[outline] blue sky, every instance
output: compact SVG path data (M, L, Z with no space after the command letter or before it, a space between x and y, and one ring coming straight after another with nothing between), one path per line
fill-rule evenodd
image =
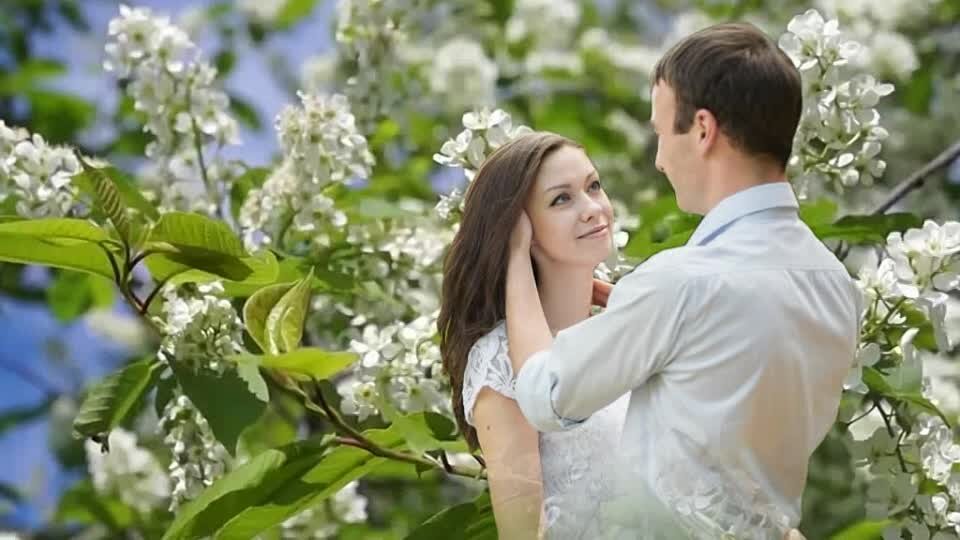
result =
M67 361L77 367L77 380L88 381L101 377L119 364L128 353L119 346L100 339L82 322L63 324L52 317L44 307L0 297L0 364L30 371L51 387L65 389L79 381L64 380L57 362L57 349L67 352ZM269 72L269 55L282 55L295 67L309 56L323 52L333 46L329 24L335 2L318 0L315 12L291 31L270 38L265 46L268 54L244 46L237 51L237 63L226 83L227 89L251 103L259 113L264 128L259 132L241 131L242 145L226 152L229 157L241 157L250 164L265 164L270 160L277 146L272 126L274 117L284 105L297 99L276 84ZM46 520L59 492L74 479L58 465L47 445L51 427L45 418L0 436L0 482L18 487L33 499L6 516L0 507L0 527L27 527ZM112 76L103 72L101 66L103 45L109 20L118 13L118 5L107 1L85 1L80 3L92 28L88 35L77 34L64 26L32 43L38 57L55 58L67 64L68 72L50 86L76 94L94 103L100 112L108 113L114 109L117 97ZM45 398L44 390L7 370L0 372L0 411L42 403ZM134 3L175 17L189 6L206 5L212 3L181 0L148 0ZM44 271L33 271L30 280L41 286L44 282ZM210 54L210 35L199 44Z

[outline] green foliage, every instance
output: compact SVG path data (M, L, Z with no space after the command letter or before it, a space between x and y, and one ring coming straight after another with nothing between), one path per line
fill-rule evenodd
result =
M859 216L845 216L831 224L816 225L811 228L815 235L822 240L840 240L854 244L884 244L890 232L901 231L922 226L922 221L918 216L907 213L892 213L888 214Z
M262 415L266 405L260 398L251 391L248 381L231 370L227 370L220 376L208 370L194 370L175 361L171 366L181 389L208 422L216 438L233 456L236 452L237 442L242 432Z
M453 537L466 540L494 540L498 537L491 503L488 491L484 492L474 500L447 508L428 519L407 536L405 540L445 540Z
M252 365L279 371L300 379L312 379L317 380L329 378L345 369L354 363L359 357L353 352L333 352L314 347L303 347L289 352L272 355L242 355L232 358L240 365Z
M142 359L126 366L101 381L89 390L74 421L74 430L79 436L92 437L108 449L108 432L138 411L144 396L154 386L162 364L150 359Z
M182 509L165 535L164 540L195 538L215 534L218 538L247 539L281 522L304 508L319 503L353 480L372 470L385 460L358 448L332 445L329 436L298 442L275 450L267 450L223 477ZM404 445L403 437L391 429L366 431L365 436L383 448L398 449Z
M294 350L298 346L302 336L303 326L309 304L313 273L311 269L305 277L291 284L281 284L265 287L250 297L244 307L244 321L248 332L264 352L273 355Z

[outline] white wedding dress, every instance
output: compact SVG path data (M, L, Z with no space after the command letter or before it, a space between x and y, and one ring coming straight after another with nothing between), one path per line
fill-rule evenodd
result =
M616 456L622 427L629 400L628 393L605 408L597 412L580 425L564 431L540 433L539 445L544 495L544 511L548 540L600 538L603 532L600 505L609 498L613 490L615 469L608 466ZM515 399L515 380L508 353L508 344L505 323L501 322L498 326L477 341L470 351L464 377L462 396L466 420L473 426L473 408L480 390L487 387L511 399Z

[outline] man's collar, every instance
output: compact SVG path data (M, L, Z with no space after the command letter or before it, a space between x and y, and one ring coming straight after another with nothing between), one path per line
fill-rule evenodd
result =
M693 234L687 242L688 246L700 245L706 241L725 226L746 215L773 208L800 208L797 199L789 183L781 181L750 187L725 198L706 214Z

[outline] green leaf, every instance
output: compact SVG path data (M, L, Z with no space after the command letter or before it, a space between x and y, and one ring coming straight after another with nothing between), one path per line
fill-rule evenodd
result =
M173 397L178 385L176 377L172 375L164 378L160 378L156 386L157 388L154 400L154 409L158 418L162 418L167 405Z
M815 201L802 203L799 210L799 217L809 226L824 224L833 222L838 208L837 204L831 200L826 198L822 198Z
M237 370L238 376L246 382L250 392L263 402L269 403L269 391L265 380L259 370L259 363L254 361L237 361Z
M310 301L310 295L313 277L312 267L308 274L283 295L270 311L266 320L266 339L269 353L274 354L295 350L299 346Z
M0 74L0 96L11 96L24 93L38 85L41 80L61 75L66 71L65 65L56 60L41 58L35 58L27 61L19 65L15 71Z
M294 25L311 14L316 4L316 0L287 0L275 19L275 26L280 29L285 29Z
M170 244L182 251L194 253L205 252L224 255L236 258L242 258L248 256L240 240L226 224L199 214L182 212L171 212L162 215L152 230L148 240L153 242Z
M145 263L152 277L159 282L173 279L178 276L195 271L220 277L232 281L241 282L247 279L253 274L254 270L241 258L224 255L218 253L192 248L175 248L168 245L150 244L150 249L164 248L168 251L148 255L145 259ZM186 281L190 281L189 277L198 274L188 274Z
M893 213L891 214L856 216L852 215L846 216L831 224L816 225L811 228L815 235L822 240L840 240L855 244L884 243L889 233L922 226L922 220L913 214L905 213Z
M262 126L259 115L255 107L249 102L241 98L234 94L229 94L229 109L232 114L237 117L240 122L252 130L256 131L260 130Z
M58 218L46 218L44 219L32 219L17 221L12 221L0 223L0 234L14 234L45 239L51 239L58 238L91 242L95 243L109 241L109 235L90 221L80 219Z
M96 166L86 158L79 157L84 169L83 174L92 187L96 208L104 213L108 218L127 245L134 245L134 233L135 229L131 224L127 214L127 207L121 196L116 184L105 169Z
M193 539L215 535L219 539L248 539L276 525L305 508L317 504L335 493L351 481L362 476L385 461L362 449L351 447L331 447L331 438L325 437L302 441L277 449L265 451L218 480L195 499L181 508L163 540ZM367 430L363 435L383 448L393 449L402 448L404 439L393 430Z
M82 191L96 197L97 184L105 178L111 182L124 206L130 211L134 211L152 221L159 219L160 215L156 207L144 197L134 178L125 172L113 166L107 165L96 169L100 174L96 174L85 167L85 171L73 179Z
M61 271L46 290L46 298L51 311L57 319L63 322L72 321L87 311L92 305L93 301L91 289L88 280L93 279L103 279L79 272Z
M453 506L443 510L426 520L407 536L404 540L445 540L449 538L455 538L467 540L492 539L496 538L496 530L488 491L485 491L474 500Z
M952 423L945 414L941 411L932 403L918 392L901 392L896 390L886 379L880 371L872 367L864 367L862 373L862 377L863 381L868 387L870 391L892 401L903 401L918 407L926 412L939 416L948 426L952 426Z
M24 407L18 407L10 408L0 412L0 437L8 431L21 425L43 417L48 413L53 402L53 399L48 399L36 405Z
M217 53L213 59L213 63L217 71L218 77L223 78L230 74L236 62L236 55L232 50L224 49Z
M276 355L257 356L253 355L238 355L230 358L240 365L253 364L264 368L276 370L302 379L307 378L318 380L327 379L340 372L355 362L359 358L355 353L347 352L334 352L312 347L304 347L293 351Z
M176 285L187 283L207 283L220 280L224 287L225 295L230 296L247 296L264 286L275 282L279 274L279 264L272 252L265 250L255 255L239 259L250 271L246 278L239 280L226 279L219 275L198 269L186 270L174 274L167 282ZM165 272L169 273L174 267L167 269L158 268L158 273ZM148 267L150 266L148 257ZM181 267L185 265L177 265Z
M383 463L387 459L378 457L364 450L348 446L343 446L334 449L320 459L296 481L285 483L266 500L255 503L244 509L226 523L216 537L225 540L246 540L271 527L277 525L305 508L314 506L332 496L350 482L363 476ZM394 432L388 429L367 431L363 434L380 447L394 449L402 447L404 441Z
M106 434L138 410L144 396L152 387L163 365L151 359L144 359L128 365L110 375L90 389L81 406L73 425L75 432L81 436L102 438L101 442L106 448L107 442Z
M659 242L652 241L639 235L632 237L624 249L624 254L630 257L634 257L646 259L662 251L682 246L686 244L693 233L695 229L688 230L676 233Z
M215 436L231 454L235 455L238 439L242 431L257 420L263 412L266 405L251 392L246 381L233 371L228 370L220 376L208 370L200 370L196 372L189 367L175 362L172 366L175 375L183 391L208 422Z
M73 270L103 276L113 281L114 274L104 249L97 245L91 243L71 244L16 234L8 234L0 233L0 261L4 261L25 264L33 264Z
M895 394L895 398L909 403L918 407L929 414L933 414L940 417L948 427L952 427L953 423L949 419L942 411L920 393L918 392L911 393L899 393Z
M432 412L422 412L410 414L395 414L392 418L394 429L398 430L405 438L408 446L414 453L421 454L432 450L446 448L442 441L456 441L456 426L447 418Z
M244 306L243 313L245 327L250 335L263 351L269 353L278 353L268 346L266 322L271 310L289 290L293 288L296 283L282 283L265 287L261 289L249 297Z
M883 529L894 522L890 520L883 520L881 521L862 521L852 525L831 536L831 540L880 540Z
M135 511L127 505L114 498L101 496L93 487L92 483L88 480L84 480L68 489L61 497L53 519L57 523L103 524L116 534L132 525L135 515Z

